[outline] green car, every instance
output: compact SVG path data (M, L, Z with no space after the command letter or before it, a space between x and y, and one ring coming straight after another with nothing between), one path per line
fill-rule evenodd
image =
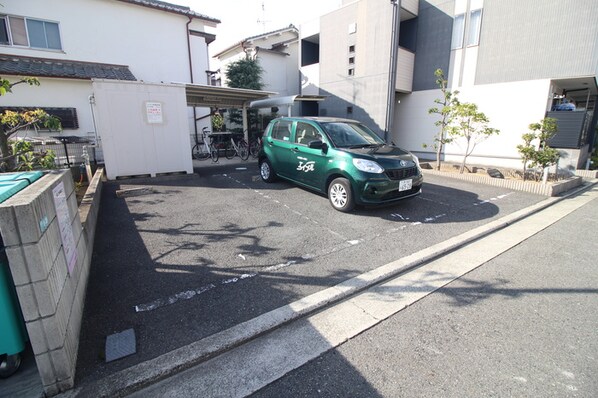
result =
M417 157L409 152L392 145L388 145L370 129L357 121L345 119L318 117L285 117L272 120L264 132L262 146L258 158L261 178L266 182L272 182L278 177L284 178L304 187L326 194L335 210L346 212L350 211L357 205L371 205L391 203L400 200L413 197L421 193L423 178Z

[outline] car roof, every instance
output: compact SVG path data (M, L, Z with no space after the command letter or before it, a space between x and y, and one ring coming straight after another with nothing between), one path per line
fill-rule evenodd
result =
M303 121L308 121L328 123L335 122L341 122L362 123L360 121L345 118L331 117L306 117L293 116L289 117L281 117L274 120L280 120Z

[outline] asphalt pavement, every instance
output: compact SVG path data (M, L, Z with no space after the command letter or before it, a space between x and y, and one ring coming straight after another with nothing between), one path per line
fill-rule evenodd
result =
M514 396L523 397L595 397L598 391L598 341L595 334L598 329L598 275L594 258L598 245L595 238L598 228L598 188L563 201L411 271L303 319L294 322L134 394L145 397L205 396L242 397L254 392L254 397L414 397Z
M598 397L598 264L595 257L598 252L598 199L594 200L509 250L370 329L256 392L252 397L439 397Z
M545 197L434 177L427 178L424 192L420 197L388 207L359 209L349 215L334 211L324 197L283 182L265 184L260 179L254 162L199 166L195 175L161 177L145 180L132 179L106 183L104 187L80 344L76 387L108 385L107 396L117 391L120 379L125 387L145 384L222 352L274 327L315 309L322 300L306 301L298 311L296 303L307 297L327 294L328 289L377 269L398 259L409 258L433 247L450 250L444 243L544 203ZM137 353L109 364L104 362L104 344L107 336L132 327L137 337ZM116 191L136 187L150 188L145 196L117 197ZM325 300L334 301L358 288L353 286L340 294L335 293ZM266 315L286 307L275 321ZM254 319L262 319L256 327ZM129 380L121 380L128 373Z

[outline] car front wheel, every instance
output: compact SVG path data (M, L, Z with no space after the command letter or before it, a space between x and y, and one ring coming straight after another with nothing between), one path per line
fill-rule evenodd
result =
M336 210L343 212L350 212L355 206L354 198L352 192L350 182L345 178L335 178L331 183L328 188L328 197L331 204Z
M274 182L276 179L276 175L269 160L265 159L260 164L260 175L263 181L269 183Z

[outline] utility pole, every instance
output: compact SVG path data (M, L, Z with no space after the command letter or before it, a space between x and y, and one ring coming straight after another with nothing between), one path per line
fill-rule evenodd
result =
M399 43L400 15L400 0L389 0L393 8L392 17L391 42L389 70L389 76L387 100L386 119L384 138L385 142L389 142L390 135L393 125L395 102L395 93L397 69L398 47Z

